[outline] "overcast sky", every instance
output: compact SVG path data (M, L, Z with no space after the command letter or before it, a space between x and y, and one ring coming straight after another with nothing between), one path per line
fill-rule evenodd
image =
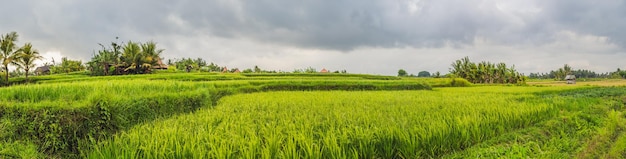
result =
M291 71L297 68L313 67L317 69L344 70L353 73L396 75L399 68L415 74L422 70L447 73L453 61L467 56L474 61L504 62L514 66L522 73L546 72L568 64L575 69L589 69L601 73L626 67L626 2L622 0L371 0L160 0L22 0L3 2L0 8L0 35L15 31L20 35L19 45L30 42L50 61L53 56L58 62L61 56L88 61L96 50L100 49L99 43L109 43L119 37L119 43L129 40L143 42L151 40L157 42L159 47L165 50L163 58L199 57L229 68L250 68L257 65L263 69Z

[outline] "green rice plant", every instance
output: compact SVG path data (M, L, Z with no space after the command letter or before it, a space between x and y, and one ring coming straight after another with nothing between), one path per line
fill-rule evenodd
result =
M552 101L558 102L558 96L551 99L535 98L534 92L549 90L554 88L508 87L477 87L461 89L457 88L436 89L432 91L397 91L353 92L338 91L322 92L276 92L232 95L222 98L216 107L202 109L192 114L183 115L139 125L108 140L102 141L85 150L83 156L89 158L105 158L110 155L124 158L175 158L180 156L172 152L180 152L195 158L289 158L367 158L409 158L438 157L445 154L461 150L505 132L525 127L554 116L558 111Z
M45 155L37 151L37 145L34 144L29 142L23 141L12 142L0 141L0 158L4 158L8 159L15 158L43 158Z

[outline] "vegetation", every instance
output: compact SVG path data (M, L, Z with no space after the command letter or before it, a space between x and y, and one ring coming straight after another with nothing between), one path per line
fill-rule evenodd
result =
M431 77L431 76L430 72L426 71L420 71L417 76L420 77Z
M56 74L61 73L68 74L72 72L76 72L83 71L86 69L81 60L73 60L66 58L68 57L63 57L60 64L50 66L50 70L51 72Z
M120 45L115 42L111 42L111 47L108 48L103 45L101 45L103 49L98 51L87 64L89 67L93 75L105 75L138 74L150 73L154 65L158 65L161 60L160 56L163 51L162 49L158 49L155 42L150 41L145 43L139 43L128 41L124 46Z
M336 92L278 92L236 95L223 98L215 108L202 109L193 114L183 115L160 121L140 125L111 139L99 142L84 155L91 158L107 158L115 156L150 158L268 158L274 157L287 158L428 158L507 157L560 158L577 157L623 158L625 148L616 140L624 137L624 104L614 100L605 101L614 97L625 97L622 88L591 88L568 90L550 87L493 87L453 88L438 89L434 91ZM605 144L602 149L588 146ZM492 145L499 149L493 152ZM440 100L443 96L449 100Z
M18 49L16 44L15 43L18 39L18 35L16 32L12 32L7 34L0 37L0 58L2 66L2 70L3 69L5 74L4 79L5 82L8 82L9 74L9 70L8 68L9 64L15 64L14 59L16 59Z
M404 69L400 69L399 71L398 69L398 76L402 77L403 76L408 76L408 74Z
M457 77L463 78L473 83L502 83L519 84L525 82L525 77L521 74L515 70L514 66L509 67L504 63L500 63L496 64L489 62L484 61L477 64L470 61L468 57L455 61L452 65L451 72L449 72Z
M0 62L2 65L1 69L4 74L3 76L3 80L0 80L0 84L10 85L9 79L10 75L9 70L9 65L17 66L17 71L24 70L25 78L28 83L28 78L31 69L35 68L35 61L42 59L37 50L33 48L32 44L27 43L22 47L17 47L18 45L16 43L18 40L19 35L15 32L11 32L0 37Z
M417 76L435 78L406 78L415 76L400 68L397 76L384 76L360 74L349 74L344 70L332 73L324 68L321 73L314 68L296 69L292 72L264 70L257 66L239 72L238 68L228 68L200 59L185 58L168 61L168 70L154 70L163 64L160 57L163 51L154 42L138 43L130 41L122 44L114 42L98 51L87 64L88 72L81 61L63 58L60 64L54 63L50 68L53 74L46 76L29 76L36 60L42 58L29 42L18 48L16 32L0 36L1 82L8 84L28 84L0 88L0 158L573 158L626 158L626 87L596 87L590 82L583 82L576 86L559 86L555 81L525 85L526 79L511 66L487 62L473 63L466 57L453 63L450 74L444 75L422 71ZM580 77L600 77L595 72L574 70L568 65L549 74L550 78L560 79L566 75L584 73ZM626 85L622 79L594 81L598 85ZM613 78L625 78L626 72L619 69L609 75ZM8 69L10 64L19 68L10 73ZM532 74L538 78L545 75Z
M30 43L26 43L17 53L16 57L14 62L17 66L25 71L25 76L26 82L28 82L28 78L29 72L31 69L35 67L35 60L38 60L43 58L36 49L33 49L31 44Z
M583 78L587 79L592 78L626 78L626 71L624 71L618 68L615 72L597 73L593 71L581 69L575 70L570 66L566 64L561 68L559 68L546 73L530 73L528 77L532 79L552 79L560 81L564 80L565 75L574 75L578 78Z
M226 77L219 74L197 74L175 73L173 74L159 74L128 76L104 77L92 77L76 74L75 78L67 79L69 75L57 75L58 77L37 81L48 84L16 86L4 88L0 88L0 119L0 126L3 130L2 141L13 142L29 141L38 147L37 150L48 155L63 157L71 157L79 154L81 143L89 143L106 137L117 132L130 128L134 125L185 112L190 112L202 107L207 107L216 103L222 97L230 94L283 90L427 90L432 88L425 82L410 80L374 80L360 77L369 77L364 75L358 76L348 76L343 79L338 74L334 76L335 81L324 81L325 76L316 77L292 76L294 79L277 80L281 77L231 75L227 81L221 81ZM201 78L195 82L190 82L191 78ZM435 81L429 83L440 83Z
M384 92L283 92L237 95L224 98L215 109L203 109L191 115L183 115L171 119L139 126L110 140L101 142L86 155L99 159L115 156L150 158L263 158L279 156L285 158L412 158L435 157L469 146L491 136L529 125L550 116L557 110L548 103L538 104L528 104L524 102L517 102L517 98L527 96L523 93L502 96L500 91L490 92L483 88L477 88L482 94L454 89L447 89L431 92L418 91ZM495 105L507 105L509 108L497 108L481 102L488 99ZM457 100L440 100L440 96L447 96ZM137 154L136 147L140 147L141 153Z

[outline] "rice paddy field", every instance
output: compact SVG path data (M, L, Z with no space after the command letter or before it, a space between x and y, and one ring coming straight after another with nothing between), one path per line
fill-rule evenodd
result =
M0 158L626 158L626 86L601 86L582 84L561 86L541 84L517 85L473 85L462 79L438 78L402 78L387 76L340 74L227 74L205 73L159 73L147 75L103 77L89 77L81 74L44 76L32 78L39 84L19 85L0 88Z

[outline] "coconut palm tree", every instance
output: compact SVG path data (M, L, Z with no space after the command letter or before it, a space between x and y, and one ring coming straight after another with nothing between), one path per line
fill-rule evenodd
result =
M139 43L134 43L136 42L129 41L123 48L123 52L122 57L124 62L126 62L127 66L126 71L132 70L134 74L139 72L138 71L143 63L143 54Z
M29 71L34 67L35 67L34 61L38 60L43 58L36 49L33 49L31 44L30 43L26 43L23 47L18 50L16 56L14 63L18 65L18 67L24 69L25 73L25 79L27 84L29 82L28 78L29 74Z
M160 56L163 51L163 49L157 49L156 44L155 42L149 41L149 42L142 44L141 43L141 48L143 57L142 62L142 66L145 66L146 70L143 71L150 71L146 69L148 69L155 65L157 65L160 58Z
M14 63L14 60L16 55L17 47L15 43L18 39L18 34L15 32L11 32L0 37L0 62L2 65L4 69L5 75L6 73L5 79L8 83L9 74L8 65Z

